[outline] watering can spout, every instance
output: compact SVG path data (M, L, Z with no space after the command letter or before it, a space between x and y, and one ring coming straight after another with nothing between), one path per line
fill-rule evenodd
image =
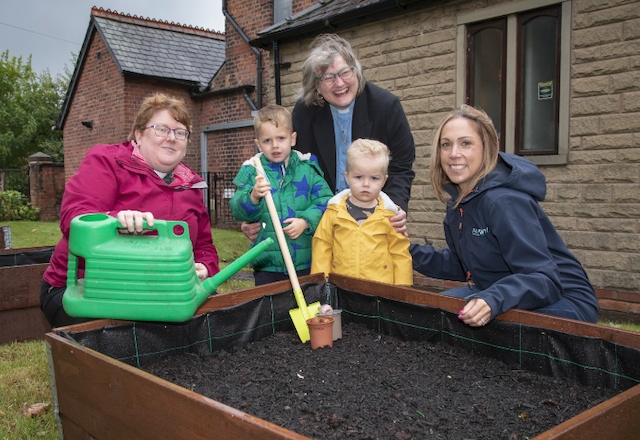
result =
M235 260L215 275L203 281L202 284L203 289L198 300L204 301L207 297L215 292L217 288L254 259L258 255L273 243L273 239L269 237L259 243L244 254Z

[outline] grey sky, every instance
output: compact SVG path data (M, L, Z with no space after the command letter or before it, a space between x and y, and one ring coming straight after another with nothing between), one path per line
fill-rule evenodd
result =
M222 0L1 0L2 10L0 17L0 53L9 50L9 57L22 57L24 62L32 54L32 68L39 73L46 69L54 77L63 71L65 65L71 69L80 50L89 25L91 10L93 6L147 18L184 24L224 32L224 17L222 13Z

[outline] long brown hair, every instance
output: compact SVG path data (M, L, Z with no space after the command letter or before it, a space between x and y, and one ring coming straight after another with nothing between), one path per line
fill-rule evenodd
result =
M453 202L453 206L457 207L461 201L467 194L460 192L456 200L452 201L450 196L443 187L451 182L445 172L440 158L441 146L440 138L442 130L445 124L451 120L457 118L465 118L470 121L475 128L477 133L481 139L483 147L483 158L481 166L477 173L472 179L468 188L475 188L479 181L489 174L495 167L498 160L499 142L497 133L490 117L483 111L475 108L469 105L462 105L446 115L436 131L432 147L430 171L430 180L438 199L444 203Z

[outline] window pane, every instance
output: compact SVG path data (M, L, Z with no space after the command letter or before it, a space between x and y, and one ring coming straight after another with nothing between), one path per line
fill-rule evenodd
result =
M502 129L501 125L503 80L502 74L503 68L503 33L501 29L491 28L486 28L479 31L472 36L473 42L473 54L474 64L473 73L474 93L471 99L471 105L484 110L492 119L499 136L501 137Z
M557 150L557 114L558 94L557 73L559 69L558 62L558 18L549 16L537 16L525 23L522 29L522 80L521 84L522 102L522 113L520 131L520 150L534 152Z
M504 152L504 138L503 133L505 121L506 53L506 17L496 19L469 25L467 29L467 93L466 102L474 107L482 109L490 116L498 133L500 142L500 149Z

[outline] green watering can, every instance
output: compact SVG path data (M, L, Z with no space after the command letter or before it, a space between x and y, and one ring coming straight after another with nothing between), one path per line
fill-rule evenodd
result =
M70 227L67 287L63 297L63 307L70 316L77 317L151 321L182 322L188 320L202 303L223 283L269 246L274 240L270 238L261 242L212 277L200 282L195 271L192 246L186 222L155 220L152 228L145 223L144 230L156 230L158 235L121 234L117 231L122 227L116 218L105 214L86 214L75 217L72 221ZM84 279L78 279L78 258L85 259Z

